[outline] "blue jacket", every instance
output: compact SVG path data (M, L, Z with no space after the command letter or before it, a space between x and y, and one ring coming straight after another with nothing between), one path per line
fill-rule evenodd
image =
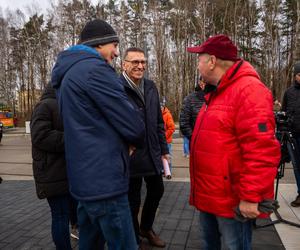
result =
M82 45L78 45L60 53L52 73L52 85L57 91L58 102L64 125L65 133L65 148L70 191L77 200L99 200L109 198L126 193L128 189L129 160L128 145L141 146L144 140L144 124L138 112L129 101L123 87L114 70L101 56L95 49Z

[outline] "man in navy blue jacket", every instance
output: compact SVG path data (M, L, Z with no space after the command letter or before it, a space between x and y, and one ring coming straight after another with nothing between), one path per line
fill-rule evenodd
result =
M58 100L65 131L65 145L68 176L71 194L79 201L78 209L79 239L79 249L103 249L106 240L109 249L137 249L133 229L127 195L128 190L129 164L129 151L132 146L136 147L144 143L144 124L138 113L128 99L115 71L110 64L114 58L118 56L118 38L112 27L104 21L97 19L87 23L80 35L79 45L74 46L60 53L52 73L52 83L57 92Z
M153 81L143 78L147 63L144 51L138 48L128 48L124 54L123 69L123 73L121 77L126 92L130 100L140 111L146 126L146 131L145 142L143 146L135 150L130 159L130 167L129 200L137 242L140 244L139 236L146 237L151 245L158 247L165 247L165 242L153 231L153 224L155 219L155 215L164 191L164 187L162 177L162 159L164 158L169 161L169 151L165 136L164 123L161 111L158 91ZM145 201L143 207L140 225L138 221L138 215L141 202L141 188L143 179L146 183L147 191Z

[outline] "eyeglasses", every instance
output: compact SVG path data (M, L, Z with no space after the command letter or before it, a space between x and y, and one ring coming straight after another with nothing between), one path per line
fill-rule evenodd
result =
M124 60L128 62L129 62L134 66L139 66L137 65L142 64L142 66L145 66L147 64L147 60L130 60L132 61L128 60Z

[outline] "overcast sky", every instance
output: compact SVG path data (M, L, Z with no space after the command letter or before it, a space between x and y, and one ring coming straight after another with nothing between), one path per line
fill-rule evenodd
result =
M31 6L33 2L34 3L35 3L42 8L43 11L50 7L50 0L0 0L0 6L2 9L2 11L5 11L6 8L10 8L8 9L14 10L18 8L24 12L25 12L26 8L26 6ZM91 0L92 3L96 3L99 1L97 0ZM53 1L56 2L56 0Z
M25 10L26 6L31 5L31 3L37 3L42 9L46 9L46 8L50 7L49 0L12 0L0 0L0 5L3 11L7 8L14 10L18 8L22 10L23 11Z

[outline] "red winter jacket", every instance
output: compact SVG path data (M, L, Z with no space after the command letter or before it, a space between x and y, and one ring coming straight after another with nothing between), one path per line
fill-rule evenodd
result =
M190 169L191 183L190 204L202 211L229 218L234 217L233 208L237 206L241 200L252 202L259 202L265 199L273 198L274 182L280 158L280 146L274 135L275 124L273 112L273 104L271 92L261 82L258 75L251 65L245 61L237 61L223 76L217 89L206 96L206 104L202 108L198 116L192 138L191 146Z

